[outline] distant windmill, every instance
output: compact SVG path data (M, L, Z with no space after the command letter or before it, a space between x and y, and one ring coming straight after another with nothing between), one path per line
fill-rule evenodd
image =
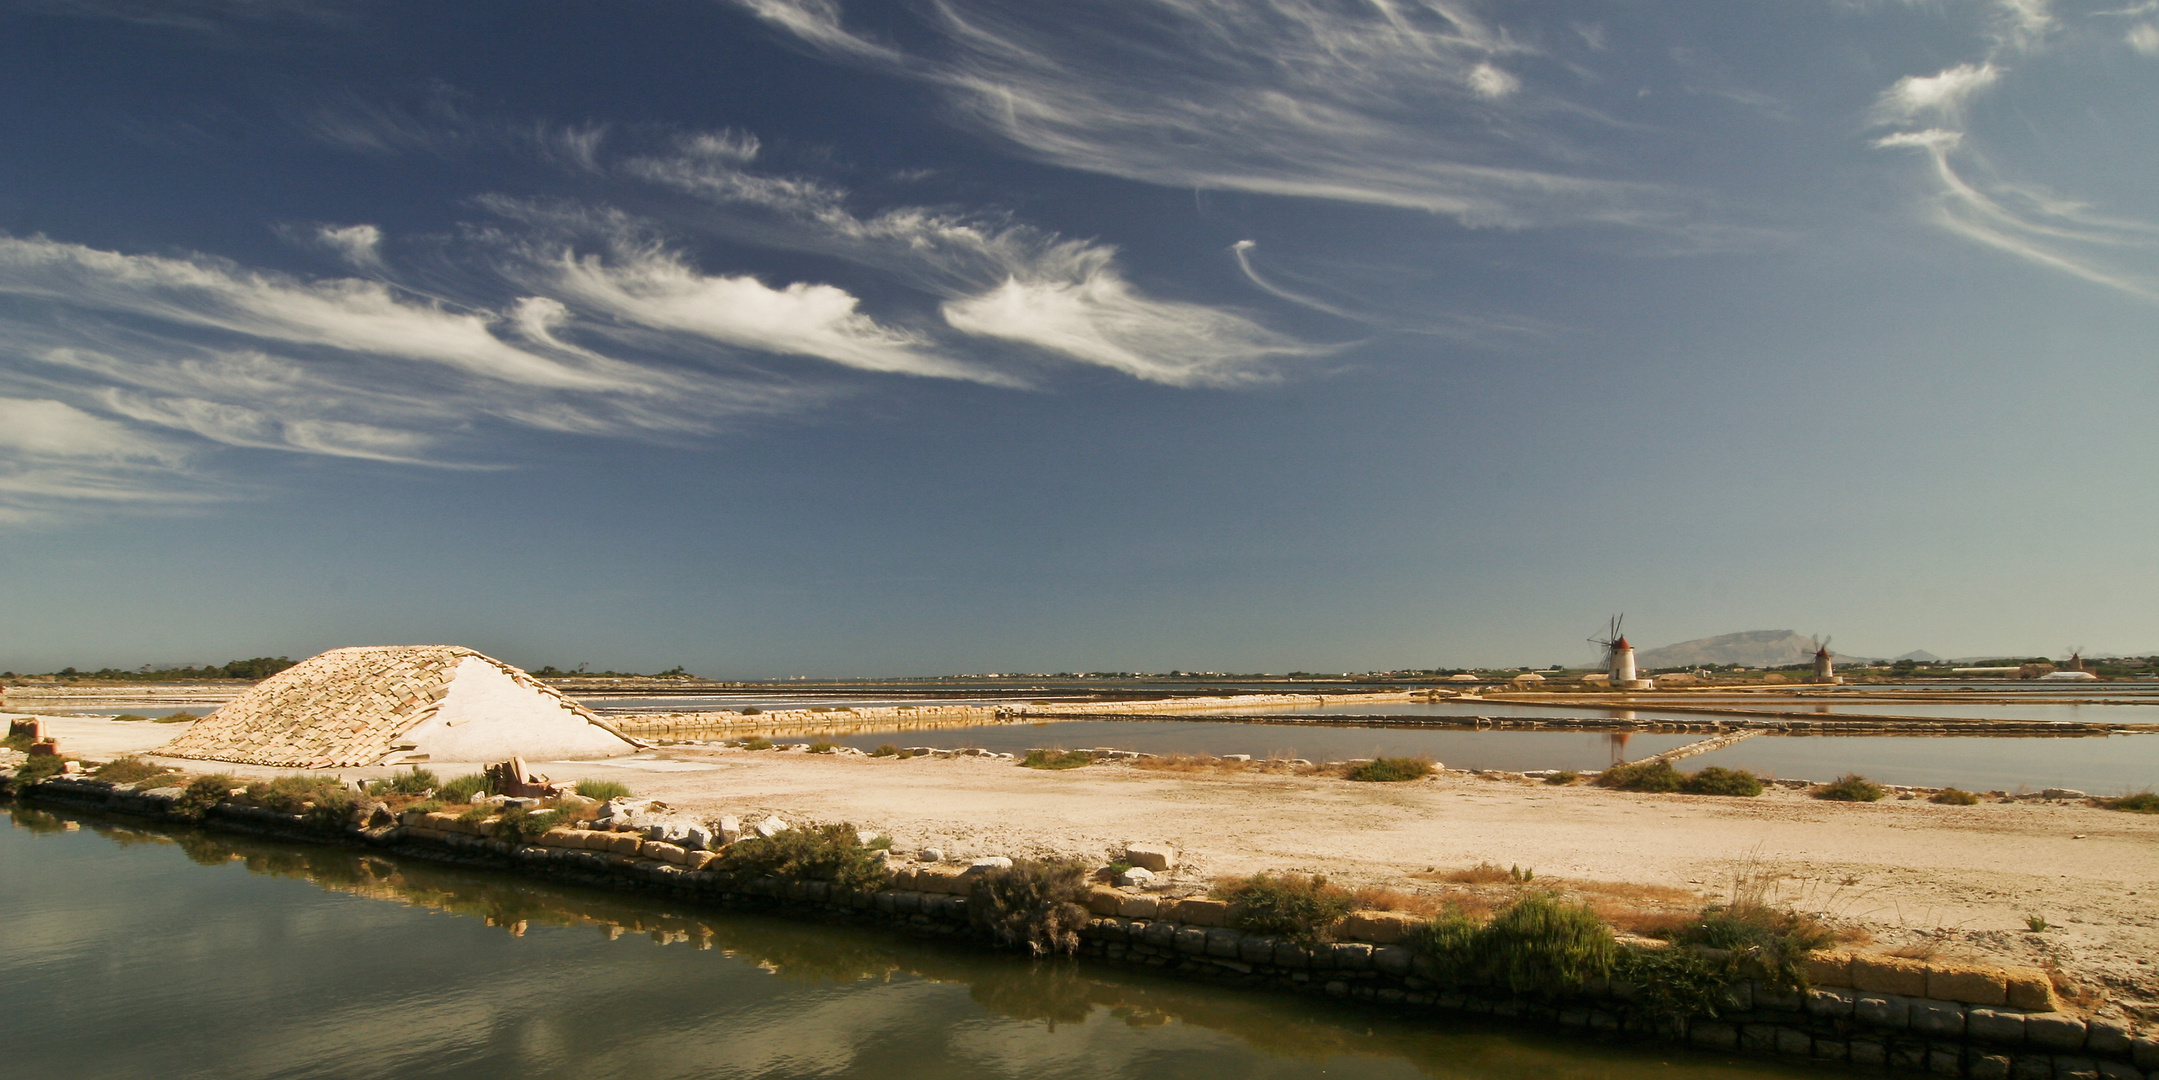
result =
M1813 659L1814 667L1813 682L1819 684L1836 684L1842 681L1834 672L1833 655L1829 649L1831 638L1826 636L1813 639L1815 650Z
M2084 665L2081 653L2083 645L2069 647L2069 657L2063 666L2063 670L2072 671L2084 671Z
M1606 637L1589 639L1591 643L1601 645L1605 648L1605 659L1611 686L1615 689L1645 688L1637 676L1634 650L1622 633L1623 613L1610 618Z

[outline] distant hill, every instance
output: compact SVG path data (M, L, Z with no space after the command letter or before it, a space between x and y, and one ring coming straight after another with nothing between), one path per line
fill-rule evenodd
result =
M1893 660L1910 660L1925 664L1939 663L1944 659L1924 650L1916 650L1893 658Z
M1738 664L1753 667L1773 667L1811 661L1815 648L1813 641L1790 630L1758 630L1721 635L1638 651L1637 665L1646 669L1721 664Z

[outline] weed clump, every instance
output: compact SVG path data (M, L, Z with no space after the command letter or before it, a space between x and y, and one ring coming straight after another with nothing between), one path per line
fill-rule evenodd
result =
M813 754L834 754L837 750L837 745L828 741L820 740L810 743L806 751Z
M874 757L895 757L904 756L900 748L893 744L880 744L869 756Z
M1287 874L1276 876L1263 873L1214 888L1213 897L1230 902L1229 921L1233 927L1249 932L1270 934L1308 943L1325 940L1332 928L1353 910L1355 902L1351 893L1329 884L1324 875Z
M1435 763L1428 757L1382 757L1352 766L1347 772L1346 778L1353 781L1374 782L1403 782L1417 780L1432 775Z
M394 773L391 777L377 781L369 786L370 795L400 795L421 796L429 793L442 786L439 778L431 771L413 764L408 772Z
M2100 801L2102 806L2107 809L2138 813L2159 814L2159 794L2147 788L2143 791Z
M201 715L185 711L178 711L162 717L152 718L152 722L161 723L190 723L200 719Z
M1035 769L1056 770L1079 768L1094 764L1095 758L1091 753L1084 751L1065 751L1036 749L1029 751L1021 762L1022 766Z
M172 812L186 820L199 821L214 807L231 797L230 792L240 786L237 776L221 773L198 777L189 783L173 804Z
M113 716L111 719L116 722L147 722L149 718L139 714L124 713Z
M969 920L1003 946L1025 947L1032 956L1073 955L1079 945L1079 932L1091 917L1084 903L1087 892L1087 865L1080 860L1016 860L1011 867L990 869L974 884L968 905Z
M1562 993L1580 986L1586 979L1609 973L1619 948L1612 932L1587 905L1567 904L1548 894L1529 895L1500 910L1482 926L1459 911L1447 911L1411 933L1408 943L1449 975L1502 983L1515 992Z
M1854 773L1845 775L1832 782L1818 787L1811 793L1814 798L1831 801L1862 802L1872 802L1883 798L1884 789L1859 774Z
M91 771L92 777L121 785L132 784L165 774L168 770L136 755L127 755L100 765Z
M1754 965L1769 982L1788 988L1803 988L1807 985L1804 962L1809 953L1832 944L1835 935L1810 916L1789 910L1778 910L1757 902L1707 906L1696 920L1670 933L1670 940L1683 945L1700 945L1729 951L1736 960Z
M577 795L584 798L605 802L616 799L625 799L633 797L631 789L623 782L612 780L579 780L572 785Z
M437 791L437 796L445 802L454 803L469 803L475 796L495 793L493 780L483 772L458 777L443 783Z
M1976 794L1953 787L1943 789L1931 796L1929 801L1938 804L1962 806L1976 805L1980 800Z
M741 879L770 878L828 881L849 889L874 890L886 884L891 874L884 867L881 850L864 844L857 830L849 823L811 823L779 832L771 837L747 837L727 847L721 858L708 867Z
M741 748L748 751L760 751L772 749L774 745L771 741L763 738L752 738L741 742Z
M57 755L31 757L15 769L15 779L17 783L35 783L62 773L64 769L64 760Z
M1543 779L1546 784L1556 786L1562 786L1574 784L1580 779L1580 774L1576 772L1567 770L1561 770L1548 775Z
M1600 773L1595 782L1601 786L1626 791L1660 793L1680 793L1743 797L1759 796L1764 789L1758 777L1748 771L1709 766L1693 774L1682 773L1665 760L1616 764Z

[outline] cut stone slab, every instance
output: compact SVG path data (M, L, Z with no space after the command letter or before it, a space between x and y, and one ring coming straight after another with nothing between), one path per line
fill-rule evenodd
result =
M1175 867L1177 863L1176 850L1167 844L1157 843L1132 843L1127 845L1123 861L1135 867L1141 867L1156 873L1163 873Z

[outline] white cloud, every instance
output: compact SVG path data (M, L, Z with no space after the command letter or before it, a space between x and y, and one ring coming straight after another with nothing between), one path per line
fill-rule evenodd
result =
M1058 165L1176 187L1223 189L1414 208L1453 216L1472 225L1521 225L1584 220L1646 224L1670 222L1677 211L1663 188L1599 176L1564 125L1604 123L1588 109L1525 89L1521 77L1497 65L1501 58L1534 55L1534 49L1461 5L1439 1L1347 5L1319 0L1152 0L1112 7L1085 3L1000 5L972 0L941 0L931 7L944 56L903 56L846 30L833 0L735 0L758 16L840 59L876 62L945 88L962 117Z
M2159 24L2141 23L2132 27L2127 33L2125 39L2132 49L2143 55L2159 57Z
M1881 95L1874 106L1877 122L1888 123L1933 120L1960 121L1968 101L1996 83L2004 72L1991 62L1960 64L1930 76L1907 76L1900 79Z
M15 525L52 519L85 504L140 507L183 502L200 497L180 449L121 424L57 400L0 396L0 524Z
M1312 354L1311 347L1266 330L1238 315L1199 305L1151 299L1139 295L1112 266L1108 248L1063 248L1061 259L1036 266L1030 278L1012 277L980 294L947 302L942 309L947 322L962 332L1020 342L1151 381L1174 386L1222 386L1264 381L1270 376L1254 364L1269 357Z
M338 254L344 261L358 269L370 271L381 270L384 264L380 252L382 237L380 229L372 224L359 224L348 226L320 226L316 232L316 241Z

